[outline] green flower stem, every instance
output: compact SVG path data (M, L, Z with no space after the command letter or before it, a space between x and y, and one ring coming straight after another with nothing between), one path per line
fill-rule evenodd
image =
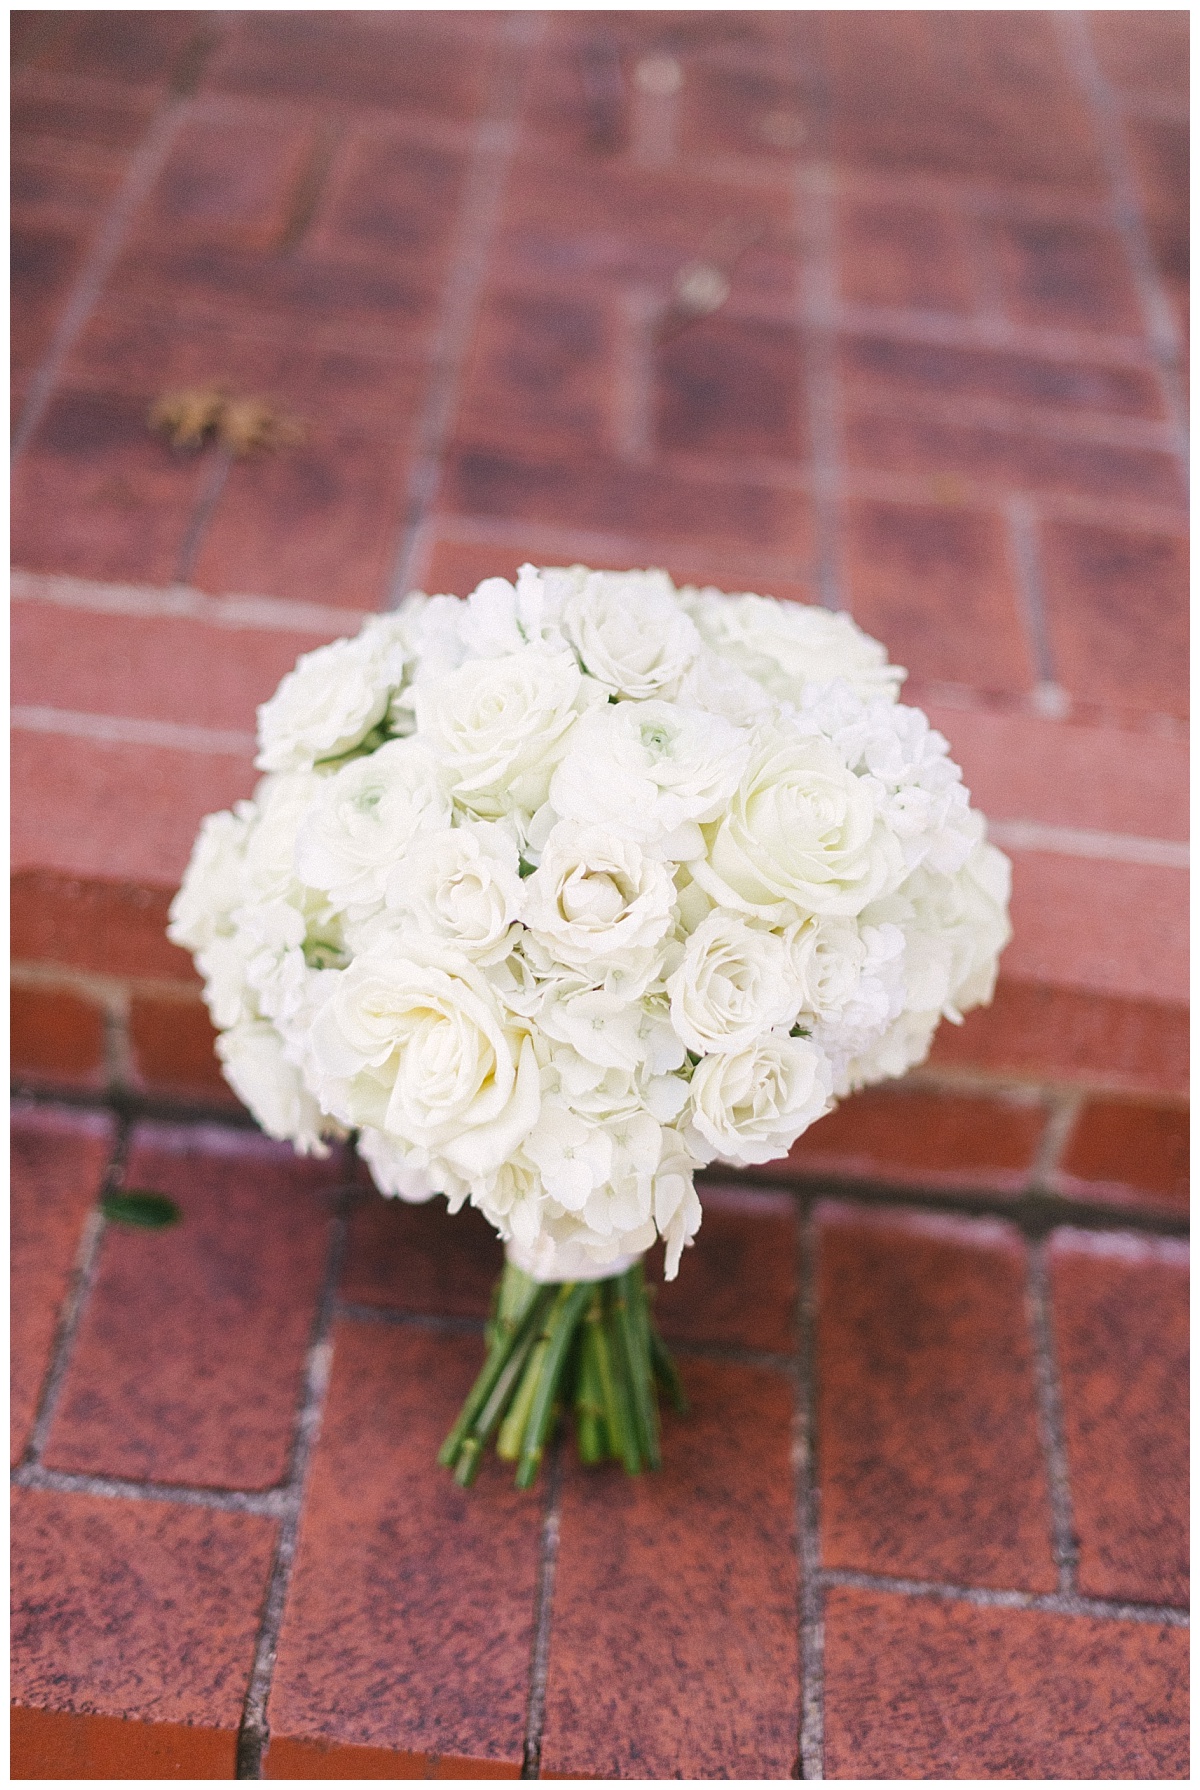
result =
M592 1292L591 1285L566 1282L559 1288L555 1302L557 1308L549 1325L548 1345L527 1426L516 1478L518 1488L528 1488L535 1480L554 1415L554 1401L567 1359L569 1347Z
M644 1293L636 1278L637 1269L630 1269L616 1280L613 1289L613 1307L616 1332L622 1352L638 1450L648 1465L656 1470L661 1464L658 1444L656 1415L652 1387L650 1383L648 1353L643 1349L639 1314L644 1302Z
M636 1422L633 1410L628 1367L616 1305L617 1280L605 1282L605 1308L603 1332L611 1366L611 1390L614 1402L616 1436L618 1453L628 1474L637 1475L641 1465ZM610 1416L610 1428L615 1426Z
M493 1391L509 1357L524 1335L533 1328L553 1296L553 1287L542 1287L529 1305L522 1320L511 1328L497 1323L497 1336L484 1367L473 1386L454 1426L439 1452L439 1463L448 1467L453 1467L464 1438Z
M495 1289L485 1363L438 1457L464 1488L472 1484L493 1434L499 1458L517 1462L516 1485L527 1488L536 1479L551 1430L561 1408L573 1409L579 1457L587 1464L618 1459L630 1475L660 1464L658 1389L661 1384L679 1411L687 1406L675 1367L651 1320L651 1294L640 1261L622 1274L594 1282L541 1284L509 1263Z
M689 1408L675 1365L656 1329L650 1325L650 1349L655 1376L663 1386L675 1410L683 1415Z
M593 1305L589 1312L588 1320L592 1333L592 1343L606 1426L613 1456L628 1462L632 1438L628 1437L625 1407L618 1393L605 1313L603 1282L596 1286Z
M502 1459L515 1462L519 1459L527 1426L538 1384L542 1374L549 1344L544 1325L542 1331L529 1352L525 1370L501 1428L497 1443L497 1453Z
M580 1347L577 1390L575 1403L577 1439L580 1457L586 1464L593 1464L609 1456L612 1450L604 1418L604 1402L596 1356L597 1321L599 1316L599 1300L594 1296L580 1330Z

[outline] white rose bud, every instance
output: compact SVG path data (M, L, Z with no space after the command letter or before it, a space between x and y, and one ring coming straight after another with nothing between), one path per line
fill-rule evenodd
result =
M339 640L301 656L295 668L284 677L272 698L258 708L259 768L268 771L290 771L337 758L354 749L386 718L392 697L402 685L407 657L401 622L394 616L373 618L356 638Z
M526 893L519 871L518 849L511 835L497 823L468 822L451 830L418 836L389 874L385 894L387 906L399 921L410 917L419 931L452 940L464 954L480 965L498 964L512 949L511 929L522 913Z
M641 699L672 695L702 646L696 627L678 605L670 579L661 571L619 574L591 572L562 606L561 631L576 649L584 669L609 690L625 697Z

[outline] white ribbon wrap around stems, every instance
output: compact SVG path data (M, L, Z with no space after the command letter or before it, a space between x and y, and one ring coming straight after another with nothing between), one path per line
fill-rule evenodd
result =
M505 1244L506 1260L541 1284L564 1282L593 1282L621 1275L641 1259L640 1254L618 1256L606 1263L597 1263L594 1257L576 1244L555 1245L551 1239L543 1236L533 1248L525 1248L513 1240Z

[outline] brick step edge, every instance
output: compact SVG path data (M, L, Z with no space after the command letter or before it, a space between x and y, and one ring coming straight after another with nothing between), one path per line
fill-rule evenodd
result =
M107 1715L14 1705L11 1710L10 1777L15 1780L170 1779L233 1779L237 1774L238 1735L233 1731L176 1723L161 1723ZM263 1775L269 1779L413 1780L519 1778L519 1763L422 1754L280 1736L269 1744L263 1759Z

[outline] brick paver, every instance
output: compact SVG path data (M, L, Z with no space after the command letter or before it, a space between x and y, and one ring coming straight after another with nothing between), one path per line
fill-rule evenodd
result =
M1187 1100L1185 654L1186 19L1180 13L15 13L13 24L14 1069L41 1104L18 1120L14 1445L22 1513L16 1775L233 1775L321 1777L544 1773L1179 1776L1183 1765L1180 1300ZM238 1127L190 962L162 933L199 817L251 791L253 710L296 656L416 586L459 592L525 561L665 566L677 577L844 607L891 646L1014 862L1014 936L992 1007L944 1028L912 1081L850 1101L768 1176L714 1185L700 1243L659 1305L698 1396L661 1482L567 1473L551 1502L512 1500L497 1474L464 1502L428 1462L457 1381L469 1379L497 1249L481 1224L351 1196L337 1167L294 1164ZM303 424L305 438L266 457L173 451L145 420L164 389L222 380ZM134 1121L136 1167L178 1192L186 1224L155 1236L84 1227L120 1129ZM500 1577L481 1545L487 1499L513 1549ZM589 1632L609 1638L601 1684Z

